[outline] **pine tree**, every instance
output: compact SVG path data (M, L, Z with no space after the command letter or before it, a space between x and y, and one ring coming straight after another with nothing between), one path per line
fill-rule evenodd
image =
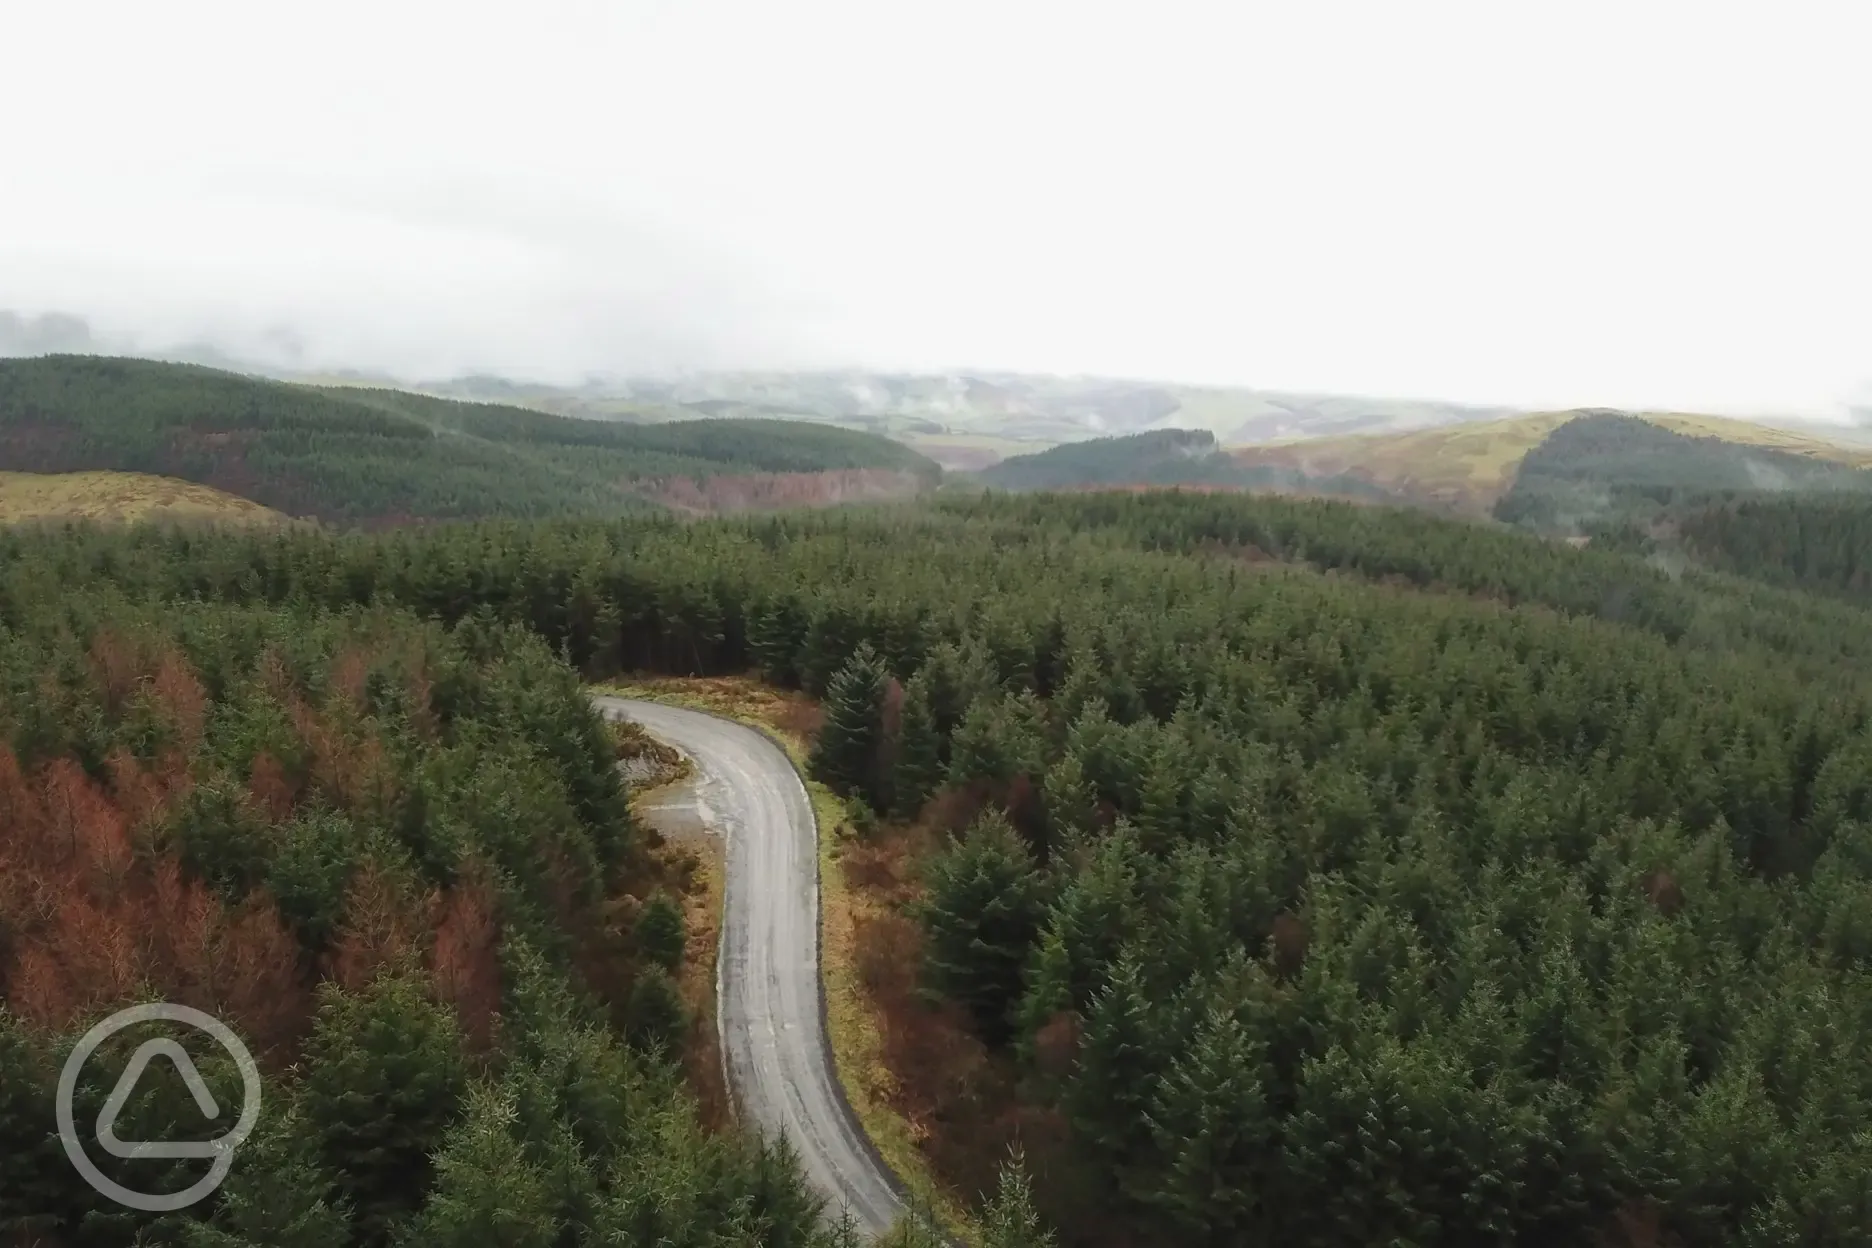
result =
M939 734L930 704L928 682L920 672L905 685L893 782L894 813L903 818L913 818L940 786L943 773L943 741Z
M1165 1059L1152 1021L1153 1009L1136 960L1128 954L1113 966L1106 984L1088 1009L1081 1037L1078 1068L1067 1092L1067 1108L1076 1136L1107 1169L1124 1183L1148 1154L1151 1139L1145 1114L1152 1090Z
M1138 886L1135 865L1140 852L1133 829L1121 822L1111 836L1100 842L1086 866L1060 888L1048 911L1021 1016L1023 1031L1029 1033L1046 1023L1055 1011L1087 1009L1135 929Z
M688 1017L675 981L659 967L650 967L641 972L631 988L625 1011L627 1033L634 1045L647 1051L655 1051L673 1059L681 1053L688 1024Z
M967 1007L981 1035L992 1044L1004 1043L1012 1033L1011 1010L1022 990L1024 969L1044 916L1043 886L1028 850L1001 815L991 814L981 817L964 836L930 864L927 874L928 897L921 911L927 936L926 969L932 986Z
M1171 755L1173 739L1166 739L1162 754L1148 766L1136 822L1141 842L1152 853L1167 854L1183 840L1186 825L1183 806L1184 792L1179 761Z
M1038 776L1044 768L1044 709L1032 695L1024 691L1015 695L979 700L970 706L952 739L948 779L951 784L962 785L974 781L1009 782L1020 776Z
M1166 1168L1150 1197L1184 1229L1190 1243L1221 1245L1267 1242L1280 1226L1273 1202L1277 1195L1278 1171L1272 1163L1278 1138L1278 1123L1265 1095L1271 1074L1263 1049L1231 1014L1218 1007L1200 1024L1189 1047L1173 1064L1152 1095L1146 1118Z
M80 1183L71 1171L51 1127L54 1120L53 1090L58 1075L25 1027L0 1002L0 1241L10 1233L26 1244L35 1243L35 1232L49 1231L64 1210L80 1207Z
M1077 845L1089 843L1098 830L1097 794L1086 778L1076 755L1067 753L1046 772L1042 787L1043 801L1049 843L1056 854Z
M842 795L859 797L875 805L880 788L877 765L882 738L882 721L886 676L868 645L861 644L848 662L831 678L823 702L824 719L809 760L809 772Z
M833 678L854 657L856 649L865 647L852 622L843 611L822 601L813 612L796 656L800 687L812 696L828 697Z
M413 1248L550 1248L558 1242L558 1218L548 1179L522 1152L515 1134L516 1108L511 1091L481 1083L468 1092L462 1121L451 1130L435 1161L435 1183L420 1214L397 1235L397 1244Z
M931 710L940 736L946 740L952 738L970 707L977 702L990 698L1000 691L998 676L981 643L972 637L959 646L953 643L941 643L932 650L922 672L928 678Z
M432 1155L457 1112L466 1081L461 1038L452 1013L428 997L417 978L401 975L381 977L362 992L347 992L328 984L322 989L317 1022L305 1051L302 1106L307 1124L318 1141L323 1163L336 1180L338 1192L354 1209L360 1243L383 1244L398 1221L417 1207L430 1182Z
M253 1136L243 1146L227 1179L219 1190L214 1221L191 1223L184 1228L183 1241L188 1248L346 1248L353 1241L349 1210L335 1197L333 1177L316 1158L316 1140L296 1108L289 1106L282 1112L270 1103Z
M1016 1148L999 1169L996 1192L987 1202L981 1215L983 1248L1053 1248L1055 1237L1043 1224L1035 1208L1031 1187L1020 1151Z
M796 660L802 638L795 611L790 602L780 599L768 599L754 608L748 620L748 647L765 681L783 687L794 687L798 680Z
M634 931L638 951L654 965L672 974L681 966L686 944L684 915L680 906L665 892L659 891L646 901L636 920Z

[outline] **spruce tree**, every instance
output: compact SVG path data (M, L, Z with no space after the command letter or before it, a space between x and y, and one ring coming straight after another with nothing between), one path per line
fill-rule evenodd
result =
M1000 814L991 813L977 820L965 835L930 864L927 877L928 893L922 912L927 939L927 974L933 986L968 1009L981 1035L992 1044L1004 1043L1012 1033L1011 1009L1021 994L1024 970L1044 916L1043 886L1028 849Z
M892 788L895 814L903 818L913 818L940 786L943 772L942 741L931 709L928 682L919 672L905 686Z
M1146 1118L1165 1167L1149 1198L1167 1211L1194 1244L1225 1245L1268 1241L1279 1228L1276 1209L1278 1124L1266 1092L1272 1073L1263 1048L1232 1014L1218 1007L1200 1024L1188 1049L1175 1061L1151 1097Z
M308 1127L319 1142L323 1164L335 1178L338 1192L354 1209L361 1244L384 1244L395 1224L419 1205L431 1177L431 1158L456 1115L466 1082L461 1039L452 1012L430 998L416 977L383 976L361 992L346 992L328 984L322 989L317 1023L305 1049L302 1105Z
M1014 695L978 700L969 707L952 739L948 780L957 785L979 780L1007 782L1018 776L1036 777L1043 771L1045 747L1044 710L1031 694L1024 691Z
M88 1191L73 1173L52 1130L57 1070L28 1031L0 1002L0 1242L10 1233L26 1244L35 1243L35 1232L49 1231L66 1207L80 1207L80 1191Z
M1043 1224L1035 1208L1031 1186L1020 1151L1016 1148L999 1169L996 1192L986 1203L981 1216L983 1248L1053 1248L1055 1237Z
M333 1178L316 1157L316 1139L295 1107L289 1106L282 1112L270 1103L253 1137L242 1146L227 1179L219 1190L213 1222L188 1223L182 1235L186 1248L347 1248L353 1240L348 1208L335 1197Z
M748 648L765 681L784 687L794 687L798 681L796 659L802 638L795 611L790 602L780 599L769 599L753 608L748 621Z
M1077 845L1089 843L1098 829L1097 794L1087 779L1076 755L1069 752L1047 770L1042 786L1042 793L1048 842L1055 854Z
M658 1052L671 1059L681 1054L688 1017L675 981L659 967L650 967L641 972L632 987L626 1005L626 1029L631 1042L641 1050Z
M645 902L635 922L634 933L639 952L651 963L672 974L681 966L686 944L684 915L680 906L666 892L658 891Z
M477 1085L467 1095L463 1120L451 1130L435 1161L435 1184L422 1211L397 1237L398 1248L550 1248L558 1242L558 1219L549 1179L523 1153L514 1130L516 1111L512 1092L495 1086Z
M1153 1023L1153 1006L1136 959L1127 953L1113 967L1106 984L1088 1009L1081 1036L1078 1069L1067 1093L1067 1110L1076 1136L1112 1174L1126 1181L1148 1154L1151 1141L1145 1110L1166 1056Z
M1060 888L1048 913L1047 930L1057 934L1064 957L1066 1008L1081 1010L1088 1006L1136 928L1139 891L1136 866L1141 854L1134 830L1122 821L1109 837L1098 844L1086 866L1071 881Z
M808 763L811 774L841 795L859 797L876 806L880 785L878 769L886 675L869 646L862 643L847 663L832 676L822 703L824 718Z

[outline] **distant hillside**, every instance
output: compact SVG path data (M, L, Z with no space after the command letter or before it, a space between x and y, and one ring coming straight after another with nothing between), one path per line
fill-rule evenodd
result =
M1216 483L1232 475L1235 466L1219 453L1214 435L1206 431L1173 429L1077 442L1034 453L1012 456L974 475L984 485L1011 490L1044 489L1104 484Z
M1170 429L1068 444L1040 452L1012 457L974 474L974 480L989 487L1010 490L1051 490L1130 486L1198 486L1212 488L1286 490L1380 498L1383 491L1349 476L1313 476L1283 466L1245 466L1221 451L1213 434L1205 430Z
M1515 487L1525 459L1565 427L1606 413L1567 410L1394 433L1296 439L1268 445L1229 448L1229 454L1244 465L1286 467L1315 476L1341 474L1370 482L1402 501L1484 515ZM1681 414L1612 414L1656 432L1664 439L1681 436L1680 454L1695 438L1712 439L1736 449L1732 467L1752 458L1766 465L1779 453L1807 462L1872 465L1872 449L1831 443L1816 436L1729 419ZM1626 471L1610 459L1581 470L1607 483L1610 473ZM1680 469L1692 479L1708 477L1708 466ZM1757 446L1763 454L1744 451Z
M1610 412L1587 412L1561 425L1521 460L1512 488L1493 506L1496 518L1540 531L1574 533L1611 519L1637 519L1675 501L1716 494L1872 491L1872 471L1858 464L1872 461L1872 455L1834 447L1835 458L1822 458L1813 445L1801 441L1796 449L1780 449L1780 445L1744 444L1717 436L1678 433L1677 428L1694 427L1679 419L1675 429L1659 421Z
M673 411L700 416L800 419L896 437L948 467L978 469L1001 458L1093 438L1167 429L1206 429L1224 445L1298 435L1406 429L1502 415L1504 410L1444 403L1177 385L1111 379L998 373L895 374L851 371L700 374L676 379L619 379L558 388L479 377L424 384L417 389L458 398L491 399L572 415L640 422L666 420Z
M197 366L79 356L0 360L0 468L52 473L103 470L152 473L212 486L293 515L354 523L502 516L606 515L656 508L649 497L673 481L705 481L721 475L872 471L920 484L940 473L934 463L885 438L792 421L699 421L650 426L578 420L517 408L457 402L395 391L308 387L235 375Z
M111 522L212 522L271 527L289 523L288 518L258 503L210 487L172 478L120 472L88 472L53 474L0 472L0 524L53 520L81 519Z
M1244 467L1283 468L1316 477L1344 476L1367 481L1400 501L1456 510L1483 511L1509 486L1519 460L1569 417L1565 414L1546 414L1458 424L1394 434L1361 434L1339 437L1302 439L1264 446L1231 448L1230 455Z

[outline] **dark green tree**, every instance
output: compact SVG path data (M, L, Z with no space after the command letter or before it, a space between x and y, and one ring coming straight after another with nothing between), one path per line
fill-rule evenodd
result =
M525 1153L515 1132L517 1113L512 1092L495 1085L477 1084L468 1091L461 1121L449 1133L435 1160L435 1184L421 1212L399 1232L396 1243L416 1248L551 1248L559 1242L559 1221L551 1180Z
M0 1233L9 1234L28 1244L51 1230L80 1194L52 1126L55 1117L53 1095L58 1073L27 1029L0 1003Z
M1279 1229L1280 1172L1275 1162L1280 1123L1267 1095L1273 1072L1263 1048L1231 1013L1216 1008L1198 1028L1188 1049L1172 1064L1151 1099L1146 1115L1164 1169L1149 1198L1164 1208L1192 1244L1223 1245L1264 1241Z
M920 672L905 685L892 783L894 813L903 818L913 818L940 786L943 778L943 743L931 708L928 682Z
M661 968L653 966L644 970L632 986L626 1006L626 1029L632 1043L645 1050L656 1051L672 1057L680 1053L688 1023L688 1016L675 981Z
M361 992L346 992L329 985L322 990L317 1021L305 1052L302 1108L307 1126L319 1143L323 1164L335 1178L338 1194L354 1210L359 1240L366 1244L385 1244L394 1228L420 1205L431 1179L433 1155L456 1116L466 1083L461 1039L452 1012L435 1003L413 976L383 976Z
M859 797L876 806L882 780L877 771L883 739L883 707L887 676L868 646L862 645L829 681L822 705L824 717L808 764L811 774L842 795Z
M334 1178L317 1158L317 1141L295 1107L289 1105L282 1111L271 1103L252 1137L244 1144L229 1175L220 1189L213 1221L188 1224L182 1237L188 1248L346 1248L353 1240L348 1208L336 1198Z
M1003 817L992 812L975 821L967 833L931 862L926 872L927 898L921 911L927 936L926 969L931 986L967 1007L981 1035L992 1044L1003 1044L1012 1034L1011 1008L1022 993L1023 973L1044 916L1044 887L1028 850Z
M682 908L667 892L658 891L645 902L637 917L634 929L637 946L642 955L654 965L669 973L676 973L682 962L686 945L685 922Z
M1103 989L1097 994L1087 1012L1081 1035L1077 1075L1067 1093L1067 1107L1076 1137L1085 1149L1131 1192L1137 1191L1136 1171L1149 1160L1152 1141L1147 1114L1153 1089L1168 1056L1152 1021L1154 1011L1137 964L1128 954L1115 964Z

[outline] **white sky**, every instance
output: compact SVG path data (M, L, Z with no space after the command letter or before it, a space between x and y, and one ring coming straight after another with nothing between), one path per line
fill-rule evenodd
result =
M1872 5L1575 0L1052 3L1047 0L611 0L338 0L291 6L255 0L0 0L0 308L71 311L150 342L205 335L238 347L287 331L314 361L430 375L473 367L563 378L592 370L838 365L1011 368L1519 403L1822 411L1872 383Z

